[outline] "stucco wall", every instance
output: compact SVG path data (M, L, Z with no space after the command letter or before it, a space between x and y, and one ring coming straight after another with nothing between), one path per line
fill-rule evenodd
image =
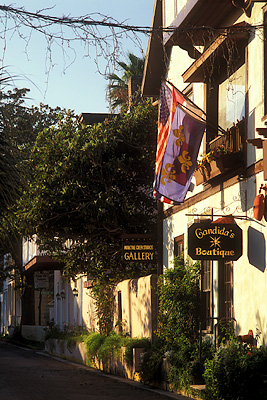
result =
M122 306L122 314L123 330L129 333L131 337L152 337L155 329L156 319L156 275L150 275L136 279L126 280L118 284L115 290L115 297L116 303L114 321L114 327L118 319L118 292L121 292ZM82 277L77 280L76 284L65 282L62 279L59 270L55 274L55 323L63 329L66 325L71 327L76 326L82 326L91 331L98 330L96 310L91 290L83 287L83 283L86 282L86 278ZM62 298L57 299L56 295L62 292L63 289L65 297L62 304ZM78 289L74 297L74 288Z
M234 316L236 320L236 334L247 334L250 328L254 331L254 335L258 334L258 345L267 343L267 310L266 306L267 298L266 244L267 224L264 218L260 223L255 220L253 214L253 202L261 184L265 183L262 172L248 179L237 181L228 188L218 187L217 194L213 191L210 196L195 203L194 196L207 188L201 185L192 187L192 191L188 193L186 199L191 198L192 202L185 208L175 214L170 216L163 221L163 258L164 268L171 268L174 255L174 237L185 234L185 256L187 256L187 233L188 225L193 222L194 217L186 214L202 214L212 209L214 214L233 214L239 217L235 220L243 232L243 255L234 265L233 279L234 283ZM248 44L246 56L247 60L247 130L248 138L257 137L256 128L265 126L261 119L264 115L263 32L258 30L251 34ZM182 90L186 87L182 80L182 74L195 60L190 59L185 51L176 46L173 49L167 78ZM244 21L252 25L263 24L263 18L262 3L254 3L251 18L246 17L244 13L236 20L234 14L225 20L224 26ZM247 144L247 165L250 165L262 159L263 155L262 150ZM195 103L204 108L205 96L205 84L193 84L194 96ZM218 315L218 263L214 262L214 287L214 316ZM170 207L165 205L165 209Z
M155 293L156 293L156 275L150 275L148 276L137 279L126 280L118 284L116 290L116 300L118 297L118 292L121 292L122 308L122 318L123 330L129 333L131 337L152 337L155 329L156 303ZM118 320L118 299L117 304L115 316L115 325Z

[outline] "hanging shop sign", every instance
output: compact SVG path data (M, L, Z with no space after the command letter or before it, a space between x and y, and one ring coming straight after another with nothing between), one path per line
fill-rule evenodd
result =
M34 288L37 289L46 289L46 291L49 287L49 272L47 271L38 271L34 273Z
M242 229L236 224L222 224L209 222L195 223L188 228L188 254L195 260L219 260L226 261L230 260L235 261L242 255Z
M123 259L124 261L133 262L150 262L150 263L155 261L155 246L153 243L140 241L139 243L137 242L133 242L135 243L128 241L130 242L124 242L123 245Z

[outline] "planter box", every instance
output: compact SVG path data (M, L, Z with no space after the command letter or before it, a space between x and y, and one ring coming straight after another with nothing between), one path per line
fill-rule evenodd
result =
M216 160L212 160L209 165L209 175L208 173L209 179L211 179L217 176L225 171L224 165L221 158L220 158Z
M208 179L211 179L229 170L231 170L237 168L241 165L241 156L240 158L241 153L239 152L234 152L232 153L224 154L219 158L215 160L212 160L209 165L205 168L206 176L207 174Z
M194 173L194 175L196 182L196 184L197 186L207 181L207 177L206 175L205 168L203 167L198 168Z

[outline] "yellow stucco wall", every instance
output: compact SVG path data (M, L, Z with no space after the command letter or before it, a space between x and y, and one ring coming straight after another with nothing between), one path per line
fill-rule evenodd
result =
M156 279L155 274L137 279L132 279L123 281L118 284L115 292L116 296L116 304L117 304L115 316L115 325L118 320L118 292L121 292L122 306L122 318L123 330L129 333L131 337L152 337L155 326L153 319L155 316L156 306L155 301Z

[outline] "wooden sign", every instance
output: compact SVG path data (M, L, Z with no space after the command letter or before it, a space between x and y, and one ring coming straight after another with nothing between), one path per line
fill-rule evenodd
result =
M155 261L155 247L153 243L149 242L134 242L128 241L130 242L124 242L123 245L123 259L124 261L133 262L150 262L150 263Z
M208 222L194 223L188 229L188 254L195 260L221 260L226 261L231 260L236 261L242 254L242 231L237 224L223 224Z
M49 273L46 271L38 271L34 273L34 288L37 289L46 289L46 291L49 287Z

